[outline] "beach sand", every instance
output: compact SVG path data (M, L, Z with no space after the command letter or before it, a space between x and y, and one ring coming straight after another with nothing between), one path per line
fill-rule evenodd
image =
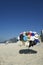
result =
M18 43L21 43L19 42L17 43L15 43L11 44L13 43L7 44L0 44L0 65L43 65L43 43L38 44L40 45L35 45L35 46L30 48L23 46L19 46Z

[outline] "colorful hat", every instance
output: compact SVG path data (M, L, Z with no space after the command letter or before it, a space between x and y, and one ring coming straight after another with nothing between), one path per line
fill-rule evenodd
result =
M27 39L27 36L24 36L23 39L23 41L27 41L28 37Z
M35 36L35 34L33 33L31 33L31 36Z
M37 43L41 42L37 39L33 40Z

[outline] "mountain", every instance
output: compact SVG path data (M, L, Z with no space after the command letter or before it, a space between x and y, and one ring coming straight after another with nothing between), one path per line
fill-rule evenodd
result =
M19 40L15 37L9 40L9 41L13 43L15 43Z
M4 43L15 43L19 40L15 37L8 40L5 40Z

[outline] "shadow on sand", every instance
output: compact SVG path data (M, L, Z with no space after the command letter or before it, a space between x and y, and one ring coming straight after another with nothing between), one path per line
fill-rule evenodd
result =
M23 49L19 50L19 53L22 54L36 54L37 52L37 51L30 49Z

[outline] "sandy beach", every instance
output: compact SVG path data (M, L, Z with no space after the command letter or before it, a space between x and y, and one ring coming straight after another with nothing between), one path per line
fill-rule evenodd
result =
M0 44L0 65L43 65L43 43L39 43L41 44L35 46L28 49L28 47L22 46L21 47L17 44L19 43L21 42L19 42L17 43L15 43L11 44L13 43L7 44Z

